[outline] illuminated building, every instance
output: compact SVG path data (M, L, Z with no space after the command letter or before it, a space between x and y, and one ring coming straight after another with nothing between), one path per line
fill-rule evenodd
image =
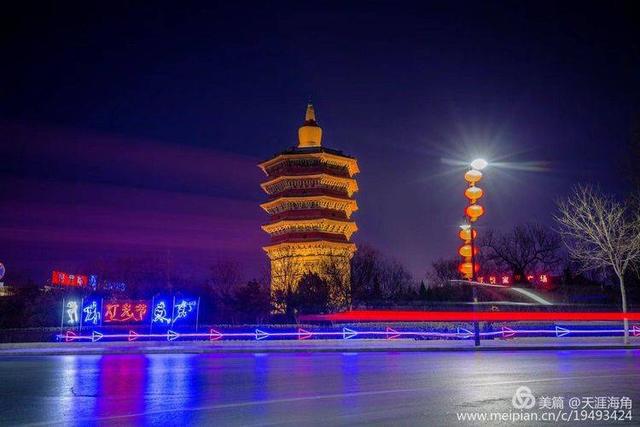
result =
M310 103L306 109L305 121L298 131L299 144L258 165L268 176L261 186L270 198L260 206L270 215L270 221L261 227L270 235L270 243L263 248L271 261L271 292L273 297L289 290L295 290L302 275L307 272L316 273L328 280L330 274L333 285L331 299L335 305L347 304L350 297L350 260L356 250L356 245L349 240L358 227L350 215L358 208L353 196L359 188L354 177L359 171L356 159L340 152L321 146L322 130L316 122L314 108ZM337 290L334 282L340 282Z

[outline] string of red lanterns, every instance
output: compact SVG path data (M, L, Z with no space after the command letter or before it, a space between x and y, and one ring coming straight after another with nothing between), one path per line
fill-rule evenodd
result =
M473 280L474 276L479 270L479 265L475 262L475 258L478 254L478 250L473 243L477 236L477 232L472 226L484 213L484 208L476 202L484 196L484 191L476 185L483 177L481 170L485 168L488 164L484 159L475 159L471 164L471 168L465 173L464 178L468 185L463 195L468 199L468 204L465 209L464 213L466 223L462 225L459 234L460 239L464 242L459 248L458 253L463 259L458 268L463 277L468 280Z

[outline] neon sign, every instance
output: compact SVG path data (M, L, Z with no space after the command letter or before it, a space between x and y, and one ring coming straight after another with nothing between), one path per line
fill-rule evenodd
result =
M117 282L107 281L102 283L102 288L107 290L124 291L126 288L126 284L123 282Z
M87 276L85 275L70 274L65 272L57 271L52 271L51 282L53 285L70 286L79 287L86 286L89 282Z
M104 304L103 322L108 323L139 323L145 321L150 307L146 301L133 301L125 300L123 301L109 301Z
M502 274L498 275L496 274L492 274L487 276L478 276L476 280L480 283L496 284L509 285L520 282L522 277L520 276L514 276ZM549 284L551 277L550 275L545 273L545 274L534 275L530 274L526 276L527 282L545 285Z
M196 311L197 306L198 302L197 300L189 300L183 299L178 302L174 302L172 324L181 319L186 319L191 316L192 313Z
M384 330L356 330L345 327L338 330L312 331L301 329L294 331L265 331L258 329L254 331L236 332L223 332L213 329L208 332L180 333L171 330L161 333L151 333L147 334L130 331L126 333L105 334L95 331L87 335L82 335L70 330L57 336L66 342L83 340L95 342L103 339L118 339L132 341L140 339L156 339L160 338L173 341L179 338L204 339L215 341L226 338L235 339L253 339L260 342L269 338L276 339L292 339L305 340L313 337L321 339L341 339L345 340L360 339L381 339L392 340L402 338L414 339L427 337L439 339L454 339L465 340L473 338L474 333L467 329L460 327L453 331L447 332L424 330L397 330L387 326ZM500 338L507 339L519 336L546 336L560 338L568 335L575 336L613 336L623 334L624 329L584 328L564 327L556 325L545 329L514 329L504 326L500 330L480 332L480 336L488 338ZM640 337L640 326L634 324L630 331L633 337Z
M165 301L161 301L156 303L153 309L152 319L152 323L169 324L171 323L171 318L167 317L168 313Z
M100 310L96 300L92 300L89 304L85 304L82 311L84 312L83 323L86 325L90 324L95 325L100 324L101 316Z
M80 320L79 313L79 304L77 300L73 300L66 302L64 313L66 313L65 320L66 325L74 325L79 324Z

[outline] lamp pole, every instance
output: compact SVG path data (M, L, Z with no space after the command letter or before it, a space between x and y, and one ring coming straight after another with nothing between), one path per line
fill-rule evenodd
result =
M478 298L476 270L475 267L475 239L473 233L474 229L473 228L472 223L469 223L470 236L471 248L471 262L472 270L471 268L472 276L471 274L472 288L473 311L477 313ZM479 348L480 345L480 333L479 322L475 319L473 323L474 329L474 345Z
M471 283L472 291L473 309L474 313L477 312L478 299L477 280L475 264L475 242L473 222L469 221L467 223L469 227L470 236L471 256ZM474 346L479 348L480 344L480 331L479 322L476 320L473 321L474 339ZM469 205L473 204L473 200L469 200Z
M468 184L465 194L469 202L465 210L465 224L461 226L462 230L460 236L465 242L458 252L463 256L463 262L460 266L460 272L471 282L473 301L473 311L477 311L478 298L476 274L475 240L473 223L484 213L484 208L480 205L475 203L483 196L483 190L475 185L483 176L481 170L485 168L488 164L484 159L476 159L470 163L470 167L465 174L465 179ZM480 346L480 340L479 321L474 321L474 336L475 346Z

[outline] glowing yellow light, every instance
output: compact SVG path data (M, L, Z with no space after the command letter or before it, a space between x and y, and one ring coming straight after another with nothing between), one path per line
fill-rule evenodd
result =
M472 203L479 199L483 196L483 190L479 187L471 186L466 189L464 194L468 199L472 201Z
M471 278L473 274L472 273L474 266L471 262L462 262L461 264L460 262L458 269L461 274L468 278ZM478 272L479 270L479 266L476 262L475 265L475 271Z
M459 254L463 257L468 258L466 257L471 257L472 253L472 246L469 244L464 244L466 245L462 245L459 249ZM473 251L474 255L478 255L478 249L476 246Z
M477 231L475 230L470 231L470 228L465 228L467 229L462 229L459 233L460 240L461 239L465 241L469 241L471 240L471 236L473 233L473 236L474 240L477 236Z
M481 216L484 214L484 208L480 205L474 204L468 206L465 211L466 215L472 220L470 221L475 221Z
M470 184L474 184L481 180L483 175L480 171L476 170L470 170L466 172L464 177L466 181L470 183Z

